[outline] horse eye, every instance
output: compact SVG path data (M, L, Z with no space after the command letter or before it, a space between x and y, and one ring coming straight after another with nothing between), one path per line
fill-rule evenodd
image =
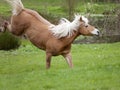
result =
M84 26L87 28L88 26L89 25Z

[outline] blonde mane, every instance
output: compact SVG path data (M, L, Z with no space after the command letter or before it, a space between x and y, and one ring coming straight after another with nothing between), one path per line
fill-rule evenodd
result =
M22 4L21 0L4 0L7 1L9 3L12 8L12 14L14 15L18 15L24 8L23 4Z
M86 23L84 24L88 24L88 19L83 16L79 15L75 15L75 17L73 21L71 22L64 18L61 19L59 24L55 26L51 27L50 28L51 31L56 38L60 38L68 36L69 37L71 37L74 33L76 31L79 29L81 23L80 22L80 18L82 18L82 20Z

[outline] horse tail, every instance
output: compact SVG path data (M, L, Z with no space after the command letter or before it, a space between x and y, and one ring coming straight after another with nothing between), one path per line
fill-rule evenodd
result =
M23 4L22 4L21 0L4 0L6 1L11 5L12 9L12 14L14 15L18 15L24 8Z

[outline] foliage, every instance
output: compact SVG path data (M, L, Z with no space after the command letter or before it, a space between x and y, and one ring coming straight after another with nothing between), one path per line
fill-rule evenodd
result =
M20 40L18 38L7 32L5 33L0 33L0 50L6 50L15 49L19 47L20 45Z
M51 22L55 24L57 24L60 18L64 17L69 19L73 18L74 14L72 13L79 13L85 15L86 13L90 13L93 17L97 18L97 20L92 19L90 23L91 23L96 26L98 26L102 33L106 34L107 32L107 35L109 31L105 31L108 30L109 30L110 27L114 28L115 29L114 30L110 29L112 30L113 32L110 33L114 33L115 30L115 34L116 32L120 37L119 29L120 25L119 21L116 21L116 19L110 17L108 18L98 17L108 13L111 17L112 15L114 16L119 15L116 12L117 7L120 12L120 3L112 3L120 0L22 0L23 3L26 8L29 8L37 11L38 12L45 18ZM11 11L10 7L4 0L0 0L0 17L9 17L11 15ZM111 42L108 36L105 40L107 39ZM120 40L116 40L114 41L118 41ZM1 23L1 19L0 21ZM113 23L112 21L113 19ZM109 22L110 20L110 24ZM109 21L106 21L107 20ZM107 25L104 25L105 24Z
M42 13L46 13L48 16L51 15L59 17L59 18L64 17L70 18L67 16L69 16L69 12L68 14L69 11L65 11L70 9L67 9L69 6L66 1L71 1L69 0L23 0L23 3L26 8L34 9L35 10ZM69 5L75 9L72 10L76 12L74 13L86 13L88 12L94 14L101 14L105 11L108 10L112 10L118 6L120 6L120 4L118 3L112 3L108 2L108 3L95 2L95 3L91 0L86 0L82 1L78 0L74 0L75 3L76 1L76 4L73 3ZM3 16L7 16L7 17L11 15L10 9L11 11L10 7L5 1L1 0L0 3L0 9L1 13L0 14ZM53 19L52 17L51 21Z
M75 11L75 8L77 4L78 0L66 0L65 4L64 2L64 7L66 10L67 13L68 11L69 20L72 20L72 17Z
M10 51L0 51L0 90L120 90L120 59L120 43L108 44L91 44L73 45L72 50L72 52L74 67L73 69L70 69L67 65L65 61L62 57L54 57L52 60L52 66L49 71L45 69L45 53L42 51L36 48L30 44L25 43L23 47L22 45L18 50Z

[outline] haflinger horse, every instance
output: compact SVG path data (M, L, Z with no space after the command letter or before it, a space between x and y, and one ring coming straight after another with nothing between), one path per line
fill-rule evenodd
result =
M22 4L21 0L6 0L12 7L12 11L11 22L4 22L4 29L8 29L9 31L15 35L19 36L24 35L26 35L29 40L38 48L46 51L46 67L47 69L50 68L51 58L52 56L56 56L61 55L65 58L69 66L72 68L73 66L71 54L71 45L74 40L80 35L92 36L93 35L99 35L99 30L92 26L88 23L88 19L83 16L79 15L75 15L75 17L73 21L71 22L68 20L64 18L61 19L59 24L57 25L55 25L51 23L38 14L36 11L24 8L23 4ZM2 31L4 31L3 29Z

